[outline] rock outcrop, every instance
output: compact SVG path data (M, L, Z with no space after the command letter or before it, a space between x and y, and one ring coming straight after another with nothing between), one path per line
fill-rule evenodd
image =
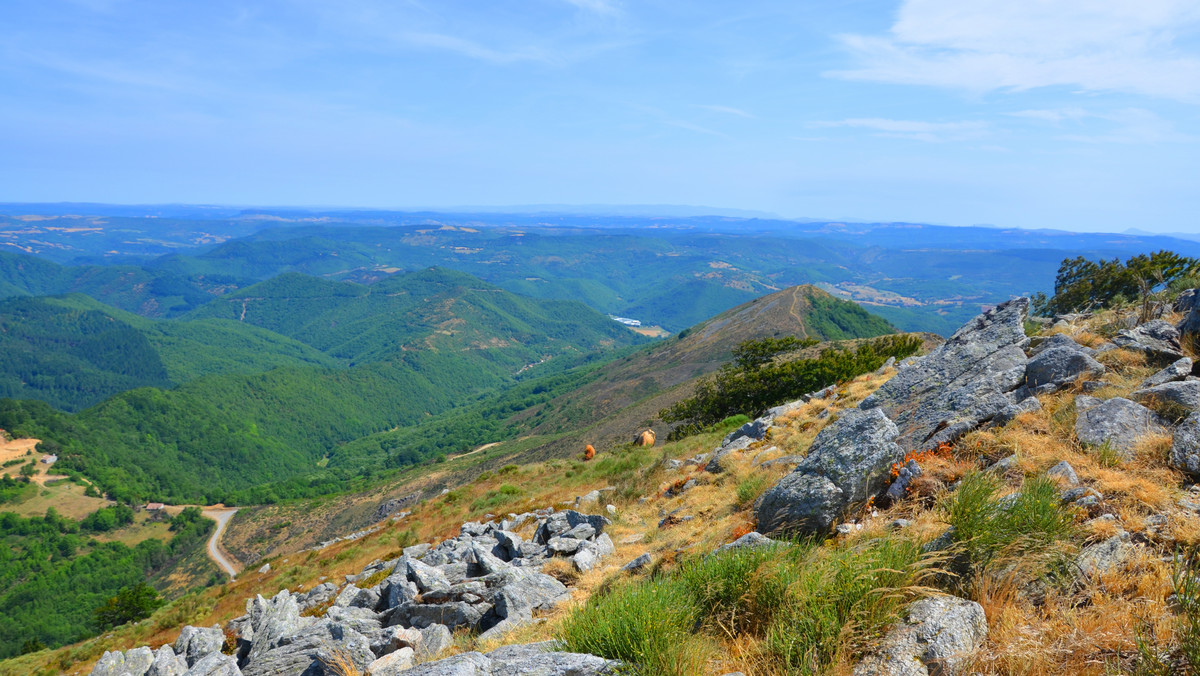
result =
M1200 478L1200 413L1194 413L1187 418L1175 429L1169 459L1170 465L1188 474L1194 479Z
M1093 397L1082 395L1075 398L1077 413L1075 429L1077 436L1082 443L1098 447L1107 445L1127 457L1131 457L1137 445L1149 435L1168 433L1168 423L1145 406L1123 398L1115 398L1102 401Z
M853 409L842 414L840 418L820 432L805 457L792 472L762 496L755 510L759 532L826 532L850 505L860 503L889 486L891 465L903 459L904 451L895 441L899 434L898 429L879 408L865 410Z
M898 444L906 450L925 450L956 439L967 432L994 418L1000 412L1031 396L1025 387L1027 358L1024 351L1029 341L1025 334L1024 323L1029 307L1029 299L1019 298L1002 304L982 314L961 328L943 344L919 361L904 369L862 402L861 409L878 408L899 428Z
M327 582L301 595L282 590L270 600L260 596L247 601L245 614L229 622L226 629L185 627L174 645L162 646L156 654L147 648L105 654L91 673L96 676L260 676L290 675L319 676L340 673L328 665L341 661L370 676L423 673L540 674L602 674L614 664L599 658L535 649L429 663L413 668L414 662L431 660L452 643L451 632L459 628L478 632L482 641L495 638L533 620L534 613L551 608L571 598L563 583L539 571L540 565L554 556L568 556L579 570L586 570L615 549L604 529L610 522L602 516L547 509L494 523L463 523L458 536L439 544L410 546L395 560L374 562L340 588ZM527 523L535 526L529 542L513 532ZM307 610L327 605L323 616L308 616ZM371 587L356 586L369 579L380 580ZM237 645L226 645L227 632ZM460 671L475 664L480 671Z
M936 597L915 602L909 606L905 622L895 628L885 637L879 650L858 665L853 672L855 676L956 676L969 673L967 669L971 656L985 641L988 629L984 610L978 603L954 597Z
M1184 357L1181 350L1179 330L1168 322L1160 319L1156 319L1131 329L1120 330L1112 342L1119 347L1144 353L1152 359L1175 361Z

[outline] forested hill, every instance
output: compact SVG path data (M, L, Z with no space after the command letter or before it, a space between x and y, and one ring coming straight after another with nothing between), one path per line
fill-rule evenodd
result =
M244 297L263 323L296 336L297 340L236 320L217 318L156 322L115 312L95 317L87 299L17 299L44 314L43 326L79 329L73 313L104 326L126 324L118 333L146 357L147 379L188 372L199 377L175 388L147 387L124 391L72 416L29 401L0 400L0 428L44 440L44 450L60 452L59 468L84 472L115 497L157 498L173 502L270 501L277 497L261 487L316 470L339 444L385 430L406 426L506 388L522 379L560 371L645 340L582 304L566 301L545 303L519 297L459 273L431 270L396 277L373 287L288 275L259 286ZM231 337L246 338L246 331L263 340L273 336L277 356L305 341L296 355L321 355L308 365L293 364L260 372L240 370L205 376L199 373L206 356L236 361ZM116 383L119 360L107 371L91 368L94 379ZM213 301L212 311L242 307L243 299ZM74 363L91 367L107 362L85 351ZM338 483L350 475L324 471L313 481ZM37 348L37 340L27 335L25 342Z
M601 444L622 442L654 421L659 410L689 395L696 380L730 362L733 349L744 341L795 336L824 341L875 337L896 331L888 322L847 301L840 300L815 287L802 284L755 299L683 331L673 337L586 371L559 376L516 389L477 405L418 425L373 435L342 446L331 459L331 466L358 468L391 463L410 454L426 455L457 452L484 444L520 437L531 455L550 457L591 442ZM666 426L657 426L665 434Z
M63 297L19 297L0 300L0 398L39 399L64 410L77 411L121 392L144 386L168 387L183 384L207 374L256 373L286 366L316 366L335 369L339 362L300 342L259 328L227 320L169 321L148 319L112 308L79 293Z
M397 274L369 286L345 282L334 282L290 272L219 298L189 314L187 318L233 318L304 342L331 356L355 364L395 359L409 352L484 352L489 360L515 370L546 357L632 344L637 336L608 318L578 302L534 300L502 290L469 275L442 268L431 268L407 274Z

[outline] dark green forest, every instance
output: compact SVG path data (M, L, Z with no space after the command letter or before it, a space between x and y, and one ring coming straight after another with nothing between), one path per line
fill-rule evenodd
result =
M95 610L124 588L135 587L205 542L214 522L202 517L198 509L187 510L172 521L173 537L167 542L149 538L133 548L118 542L101 543L90 536L111 519L123 520L125 507L103 508L104 516L91 515L80 522L65 518L51 510L43 517L23 518L11 513L0 512L0 659L17 655L27 642L37 641L48 647L55 647L93 635L102 628L96 625Z

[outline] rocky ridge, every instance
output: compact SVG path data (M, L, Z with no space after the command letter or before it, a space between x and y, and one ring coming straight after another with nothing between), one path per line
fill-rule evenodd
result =
M390 676L394 674L554 674L582 676L610 673L616 664L598 657L557 652L552 645L509 646L485 655L475 652L430 662L452 644L452 631L463 629L478 634L481 640L493 639L534 620L534 615L570 599L570 591L555 578L539 571L542 564L557 557L569 559L578 570L585 571L613 552L613 543L603 529L611 523L607 517L549 509L511 516L501 521L463 523L458 536L439 543L408 546L398 559L373 562L339 586L327 581L300 595L285 589L269 599L259 596L246 602L246 613L221 627L185 627L175 644L105 653L90 674L94 676L266 676L270 675L341 676L338 665L349 664L368 676ZM516 533L523 526L534 529L528 541Z

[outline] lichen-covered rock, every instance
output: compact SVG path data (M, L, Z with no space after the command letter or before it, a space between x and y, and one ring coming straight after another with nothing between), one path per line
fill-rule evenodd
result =
M443 659L418 665L405 672L405 676L491 676L491 660L479 652L468 652Z
M381 657L375 660L367 666L366 672L367 676L397 676L412 667L414 663L415 651L410 647L404 647Z
M1054 347L1041 352L1028 361L1026 368L1026 383L1031 389L1046 384L1062 385L1082 377L1097 377L1106 373L1106 367L1082 351L1068 347Z
M1185 313L1190 312L1200 306L1200 288L1183 290L1177 297L1173 305L1173 311L1180 313Z
M123 652L117 651L105 652L89 674L92 676L144 676L151 667L155 658L153 651L148 647L140 647Z
M1189 345L1194 354L1200 346L1200 305L1193 307L1183 321L1179 324L1177 329L1180 335L1180 343Z
M184 627L173 646L174 653L185 659L189 667L195 664L201 659L212 653L220 652L225 642L224 631L218 626L207 628L199 628L188 625Z
M1127 457L1131 455L1137 444L1151 434L1161 434L1167 431L1166 422L1146 407L1124 398L1114 398L1097 403L1095 398L1079 396L1076 400L1078 408L1081 402L1086 408L1077 411L1075 430L1077 436L1082 443L1094 446L1102 446L1107 444Z
M1146 379L1140 384L1139 389L1145 389L1154 387L1171 382L1183 380L1190 375L1193 367L1193 359L1185 357L1174 362L1170 365Z
M752 530L731 542L721 545L714 550L714 554L730 550L745 549L751 549L769 547L776 544L776 541Z
M1085 547L1076 558L1075 565L1078 575L1082 578L1093 578L1101 574L1111 571L1129 559L1133 552L1134 546L1131 542L1131 537L1125 530L1105 540Z
M1142 352L1155 359L1167 359L1174 361L1184 357L1180 345L1180 331L1168 322L1160 319L1155 319L1135 328L1121 330L1113 340L1113 344L1126 349Z
M171 645L163 645L154 654L154 660L145 676L183 676L189 669L188 663L183 657L176 655Z
M1183 410L1192 411L1200 410L1200 381L1176 381L1138 390L1132 393L1131 397L1136 401L1153 407L1165 406Z
M1053 334L1039 342L1029 350L1031 356L1036 356L1045 351L1055 348L1066 348L1092 356L1095 356L1096 352L1094 349L1081 345L1067 335L1061 334Z
M909 606L906 621L888 633L878 651L859 664L854 671L854 676L958 676L966 673L971 656L985 642L988 630L984 610L978 603L954 597L936 597L915 602Z
M1187 418L1174 430L1173 439L1170 455L1170 465L1190 475L1194 478L1200 478L1200 413L1193 413Z
M593 655L556 651L553 641L539 644L515 645L501 647L487 654L491 662L491 676L599 676L616 673L620 663Z
M212 653L200 660L187 671L185 676L243 676L244 672L239 669L237 661L234 657L218 653Z
M269 601L260 595L247 602L248 629L241 638L252 641L247 657L247 662L253 662L267 652L276 647L283 638L295 635L304 627L311 623L310 618L302 618L295 598L285 588Z
M1027 358L1023 349L1029 343L1023 327L1030 303L1027 298L1019 298L999 305L972 320L926 357L907 368L902 369L860 405L862 409L880 408L899 428L898 442L905 450L925 450L955 439L991 419L1007 407L1020 400L1011 394L1024 383Z
M370 640L355 631L337 623L324 619L310 624L297 633L282 637L267 650L258 651L258 639L242 671L244 676L275 676L283 674L290 674L319 676L325 672L323 665L329 663L336 655L351 662L360 672L377 658L370 649Z
M884 490L890 482L889 472L892 464L902 459L905 453L894 441L898 435L897 427L878 409L852 409L819 433L804 460L787 476L763 495L756 511L759 532L790 531L817 532L827 530L846 508Z

